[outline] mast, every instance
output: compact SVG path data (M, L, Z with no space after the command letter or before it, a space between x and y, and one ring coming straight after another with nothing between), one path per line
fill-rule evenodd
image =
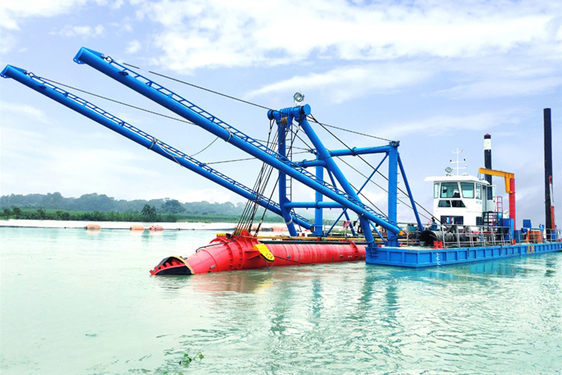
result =
M547 239L551 240L554 232L555 234L555 224L554 205L552 193L553 193L552 176L552 141L551 118L551 108L545 108L543 112L544 120L544 152L545 174L545 223Z
M485 134L484 137L484 164L486 169L492 169L492 160L491 139L491 135L489 134ZM492 175L485 175L485 179L491 186L492 182Z

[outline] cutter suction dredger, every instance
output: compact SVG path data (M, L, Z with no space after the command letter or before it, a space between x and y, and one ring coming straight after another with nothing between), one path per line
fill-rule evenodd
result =
M398 247L403 233L397 223L398 175L401 175L416 218L419 231L423 229L398 151L399 142L391 141L382 146L328 150L314 130L308 119L315 122L310 105L300 105L295 95L296 106L266 112L275 135L272 141L265 144L235 128L176 93L103 54L86 48L81 48L73 60L80 64L86 64L257 159L264 163L257 181L268 181L267 170L276 170L278 175L276 186L278 202L265 196L265 183L257 183L251 188L107 112L93 104L28 71L8 65L1 74L6 78L12 78L158 154L198 174L247 199L249 207L234 233L221 235L189 257L173 256L167 257L150 272L155 275L190 274L274 266L365 260L369 262L377 257L379 246ZM378 154L382 159L358 189L352 185L339 167L336 159L367 154ZM251 233L255 212L259 206L284 218L289 236L266 240ZM366 186L380 170L386 160L388 205L386 214L364 203L360 197ZM324 212L328 208L341 210L340 218L348 222L357 221L359 226L350 228L353 239L337 238L332 234L333 226L328 230L324 229ZM312 159L295 160L292 150L295 132L304 132ZM315 199L311 201L299 201L293 195L293 181L315 191ZM309 220L295 211L304 208L314 210L314 220ZM302 237L304 230L311 230L311 237Z

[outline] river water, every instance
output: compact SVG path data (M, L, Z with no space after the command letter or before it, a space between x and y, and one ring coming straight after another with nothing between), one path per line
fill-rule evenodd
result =
M187 277L153 277L148 271L167 255L188 255L197 247L208 243L216 233L209 231L174 231L136 233L123 230L104 230L96 232L74 229L0 228L1 247L0 342L0 370L2 374L435 374L562 374L562 253L424 270L411 270L352 263L279 268L198 275ZM185 356L194 357L199 353L203 355L187 365Z

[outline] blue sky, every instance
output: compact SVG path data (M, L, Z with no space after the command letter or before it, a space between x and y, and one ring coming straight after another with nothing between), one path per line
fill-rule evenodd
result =
M400 152L416 199L430 209L432 185L423 178L442 174L457 149L462 150L467 172L474 175L483 164L483 135L492 134L493 168L516 173L518 226L527 217L537 224L544 221L543 108L552 108L555 203L562 202L562 94L562 4L557 1L304 1L168 1L6 0L0 10L0 63L21 67L36 74L93 93L166 114L170 113L85 65L77 65L71 60L82 45L141 68L141 73L170 88L235 127L256 138L266 139L269 126L266 111L151 75L149 69L271 108L293 106L292 93L301 90L318 121L401 142ZM183 201L242 201L238 197L11 80L0 81L1 195L58 192L68 197L94 192L124 199L171 198ZM215 139L196 127L139 111L75 91L69 90L189 154L197 153ZM253 161L212 165L228 175L252 187L259 163ZM195 157L209 163L246 156L220 140ZM349 146L381 145L386 142L336 130L338 137ZM386 194L371 184L365 194L377 205L385 206ZM345 148L321 129L317 130L328 148ZM359 186L362 178L342 164L345 173ZM307 190L297 185L295 189L304 201L312 197ZM365 174L370 169L360 161L347 159ZM408 208L400 206L400 217L409 220ZM503 179L494 178L499 191L504 191ZM368 162L377 165L380 158L370 155ZM560 224L562 208L556 209Z

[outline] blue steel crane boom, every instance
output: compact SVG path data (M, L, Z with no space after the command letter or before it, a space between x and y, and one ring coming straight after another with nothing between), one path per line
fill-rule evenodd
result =
M52 84L30 72L8 65L0 74L3 78L11 78L89 118L164 157L240 195L245 198L254 202L278 215L283 216L278 203L269 199L255 191L192 157L165 143L85 100ZM307 219L299 215L292 214L291 219L300 226L311 229Z
M100 53L86 48L81 48L73 60L80 64L87 64L220 138L278 170L279 174L279 204L181 152L91 104L21 69L7 66L1 74L5 77L11 77L94 120L128 138L179 164L284 217L291 236L296 234L294 224L310 229L317 235L322 235L322 211L326 208L341 208L349 221L348 210L357 213L367 244L372 251L376 248L371 229L376 230L375 224L385 228L389 233L385 244L397 247L401 229L396 225L397 187L397 175L399 166L410 197L419 227L421 225L398 152L399 142L390 142L387 146L349 149L345 150L327 150L308 122L311 111L308 105L268 111L268 118L277 122L279 143L277 152L226 123L177 94ZM382 153L389 159L388 196L388 217L383 216L361 202L358 194L377 171L381 163L358 191L350 184L335 162L334 157L365 154ZM314 145L316 160L295 162L287 158L285 137L294 121L297 122ZM287 193L286 177L295 179L316 191L316 202L295 202ZM316 208L315 221L312 227L303 217L295 213L294 208ZM324 170L329 174L332 184L324 181ZM316 175L307 171L308 167L316 167ZM323 202L325 197L333 201Z
M159 84L118 63L107 55L82 47L73 60L78 63L85 63L103 73L152 100L182 117L187 119L245 152L253 156L338 203L343 207L356 213L360 218L366 241L372 249L375 246L370 227L371 221L379 225L391 233L387 242L390 246L397 246L401 230L396 223L397 168L398 162L397 144L389 153L389 186L394 186L389 193L389 218L384 217L362 203L343 175L338 170L327 151L320 142L313 141L319 153L320 160L326 163L326 168L337 177L344 190L343 191L315 176L302 167L231 126L182 97ZM305 119L310 113L310 106L306 105L269 112L270 118L291 117L306 129L307 134L311 140L316 136ZM291 231L291 222L287 226Z

